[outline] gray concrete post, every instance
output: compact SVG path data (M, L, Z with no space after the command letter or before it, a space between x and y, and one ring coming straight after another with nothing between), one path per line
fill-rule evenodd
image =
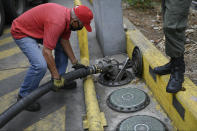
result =
M99 42L101 46L104 56L117 54L120 53L125 53L126 51L125 32L124 33L123 22L123 18L122 11L121 0L93 0L94 15L95 23L96 35Z

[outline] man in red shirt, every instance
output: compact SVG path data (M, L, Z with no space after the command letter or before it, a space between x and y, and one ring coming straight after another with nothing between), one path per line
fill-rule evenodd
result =
M23 83L21 86L18 96L18 101L29 94L38 87L40 82L44 76L48 68L50 70L55 90L63 87L67 84L76 85L76 83L71 83L65 82L61 76L66 70L69 58L75 69L86 67L80 64L79 64L74 54L69 41L71 31L81 30L84 26L88 32L92 31L90 24L93 18L93 14L91 10L87 7L83 5L77 6L71 9L65 7L54 3L48 3L40 5L29 10L17 18L13 21L11 29L11 33L16 43L27 57L31 65L27 72ZM36 111L40 110L40 103L36 102L26 108L26 110L31 111ZM41 50L38 44L39 39L43 42L43 49ZM55 60L52 54L52 50L55 50Z

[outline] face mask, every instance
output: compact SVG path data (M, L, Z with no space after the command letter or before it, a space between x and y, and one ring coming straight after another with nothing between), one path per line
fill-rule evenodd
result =
M83 27L77 27L77 28L72 26L71 24L70 26L70 30L73 31L81 30Z
M70 25L70 30L73 31L81 30L83 27L84 26L79 27L81 26L75 27L71 24Z

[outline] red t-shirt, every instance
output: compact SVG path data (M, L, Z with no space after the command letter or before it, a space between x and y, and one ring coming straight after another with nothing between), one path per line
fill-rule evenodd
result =
M70 36L71 32L69 28L70 20L70 12L71 10L63 6L53 3L46 3L48 4L43 4L33 8L24 13L13 21L11 29L11 32L12 36L16 39L20 39L27 36L38 39L43 39L44 45L46 47L52 50L56 47L57 42L60 37L67 40L71 37Z

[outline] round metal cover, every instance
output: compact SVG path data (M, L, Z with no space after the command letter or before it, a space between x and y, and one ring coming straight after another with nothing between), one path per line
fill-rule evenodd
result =
M164 124L159 120L153 117L144 115L136 115L138 116L134 116L127 118L128 119L122 121L119 125L117 129L119 130L117 131L163 131L167 130Z
M124 88L112 92L108 98L107 102L109 107L117 111L122 112L132 112L140 110L146 107L149 103L149 98L147 94L143 91L136 88Z
M110 80L110 76L109 78L106 73L102 74L99 75L98 82L102 84L103 85L113 87L125 85L132 81L134 77L134 75L130 74L132 73L126 70L121 80L116 82L111 79Z
M135 47L133 53L132 54L133 68L132 66L133 70L133 71L136 76L141 78L142 77L143 69L143 64L142 55L139 48L137 47Z

